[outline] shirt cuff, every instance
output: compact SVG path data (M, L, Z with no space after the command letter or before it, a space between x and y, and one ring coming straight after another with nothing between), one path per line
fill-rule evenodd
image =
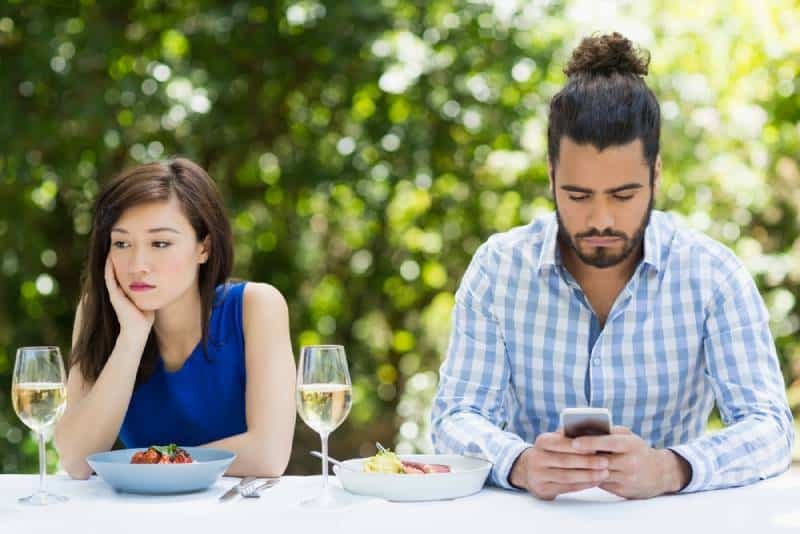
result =
M523 451L531 447L532 445L520 439L513 439L504 445L496 456L495 460L491 473L491 482L500 488L520 490L509 482L510 473L514 463Z
M690 493L704 490L709 484L714 468L712 463L708 455L704 454L698 445L690 443L686 444L667 448L684 459L690 464L692 473L690 482L678 493Z

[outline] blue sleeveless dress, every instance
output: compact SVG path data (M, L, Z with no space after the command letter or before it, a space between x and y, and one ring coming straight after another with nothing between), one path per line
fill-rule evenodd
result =
M165 445L173 442L181 446L197 446L246 431L245 406L245 389L246 385L242 303L245 282L217 286L209 325L207 350L208 358L203 355L202 342L197 345L181 369L171 372L165 370L163 361L159 356L157 369L149 379L135 388L119 436L126 448L145 448L151 445Z

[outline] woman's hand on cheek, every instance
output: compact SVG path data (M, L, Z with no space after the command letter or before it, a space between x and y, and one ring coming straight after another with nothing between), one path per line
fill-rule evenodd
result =
M154 319L154 311L142 311L133 303L123 291L117 280L110 256L106 259L105 272L105 281L110 300L117 316L120 326L120 336L132 340L137 340L144 343L149 335Z

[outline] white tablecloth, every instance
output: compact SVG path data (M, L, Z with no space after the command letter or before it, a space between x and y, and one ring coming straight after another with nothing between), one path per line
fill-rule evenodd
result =
M575 532L630 534L673 534L746 532L756 534L775 532L800 532L800 474L792 472L748 487L676 496L666 496L644 501L625 501L596 488L563 496L552 502L541 502L524 493L488 488L473 496L450 501L417 503L392 503L373 498L352 496L347 507L334 510L311 511L298 506L299 501L314 494L320 483L320 477L284 477L277 486L263 492L260 499L238 499L220 504L217 497L239 479L223 478L206 492L172 496L148 496L117 493L95 476L87 481L73 481L62 475L48 476L48 488L69 497L69 503L43 507L21 506L16 498L30 493L38 483L37 475L0 475L0 534L15 533L83 534L89 532L151 534L159 532L201 534L235 534L258 531L268 533L347 533L459 534L469 532L496 534L515 532L565 534Z

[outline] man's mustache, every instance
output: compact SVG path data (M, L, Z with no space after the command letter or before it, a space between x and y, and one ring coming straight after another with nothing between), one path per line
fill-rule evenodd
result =
M627 239L626 233L610 230L611 229L601 232L595 229L589 231L584 233L580 233L575 235L576 238L599 237L616 237L620 238Z

